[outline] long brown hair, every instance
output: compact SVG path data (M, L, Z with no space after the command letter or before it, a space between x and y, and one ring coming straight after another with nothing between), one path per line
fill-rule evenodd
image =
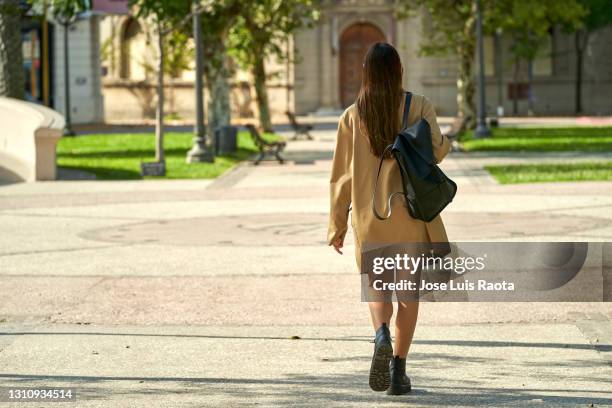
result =
M361 122L365 129L370 142L371 151L378 157L382 155L386 146L392 143L401 125L398 111L403 96L402 81L403 70L399 56L394 47L387 43L377 42L371 46L366 54L364 61L361 87L356 100L356 105Z

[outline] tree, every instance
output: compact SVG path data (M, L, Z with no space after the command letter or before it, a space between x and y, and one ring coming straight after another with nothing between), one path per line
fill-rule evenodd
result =
M317 20L320 1L314 0L254 0L242 4L242 9L232 30L232 53L241 65L250 70L253 77L259 114L260 125L264 131L272 131L269 103L266 85L267 77L265 63L265 57L274 56L282 63L286 57L283 47L286 41L286 37L302 26L313 24Z
M151 21L154 26L157 37L157 51L158 55L157 74L157 96L156 123L155 137L156 153L156 162L165 162L163 145L164 135L163 123L164 109L164 70L165 52L164 40L166 35L175 29L175 25L184 20L185 16L190 14L190 0L130 0L129 5L135 7L137 17Z
M0 0L0 62L0 96L23 99L25 94L24 83L24 75L21 30L21 17L23 13L19 0Z
M173 115L176 114L175 103L175 96L174 83L176 79L180 78L183 72L191 68L194 57L194 49L192 45L189 41L190 37L186 33L184 29L173 30L163 36L164 62L163 71L168 80L169 96L169 114ZM154 61L157 57L157 50L154 55L147 55L140 64L147 73L153 74L157 72L158 67L156 66L158 62Z
M578 29L571 30L576 27L564 27L569 31L574 31L574 39L576 55L575 99L575 114L579 114L583 112L582 99L582 87L583 77L584 55L587 46L592 33L608 25L612 25L612 1L608 0L578 0L585 12L582 24Z
M228 44L230 31L242 9L241 2L237 0L218 0L213 3L207 12L202 14L202 30L204 54L204 74L209 95L207 133L212 136L216 128L230 125L231 121L230 90L230 79L233 73L229 65Z
M475 102L474 98L475 92L474 71L476 43L475 31L476 17L475 1L471 0L410 0L400 2L399 16L409 14L411 10L417 7L424 7L428 21L423 24L425 32L423 36L426 40L420 45L420 55L442 55L455 54L458 58L457 92L457 104L458 110L457 115L461 122L461 131L465 128L475 128ZM483 4L483 14L487 13L487 3L486 0Z
M176 79L181 77L183 71L190 69L194 56L194 50L189 41L189 36L182 31L173 30L170 34L165 37L164 45L166 58L164 71L169 78L170 97L169 104L170 113L176 115L175 96L174 83Z
M537 56L545 39L557 25L578 28L584 11L577 0L544 0L536 2L529 0L497 0L488 18L488 25L490 29L501 28L512 37L511 51L512 55L511 59L515 67L514 80L516 84L520 60L527 61L528 67L529 111L533 113L534 101L532 85L533 79L533 62ZM516 97L514 101L516 113Z
M421 55L446 55L452 52L458 56L457 98L458 116L462 124L461 129L475 127L475 106L474 59L476 42L475 31L475 0L405 0L400 2L399 15L407 14L418 5L426 8L428 21L423 24L425 31L425 42L421 44ZM519 60L527 60L531 69L533 61L541 47L542 40L556 24L577 25L583 12L577 0L543 0L535 2L531 0L482 0L482 9L484 20L484 31L490 33L500 28L511 35L513 40L512 55L516 74ZM534 103L531 96L530 104Z

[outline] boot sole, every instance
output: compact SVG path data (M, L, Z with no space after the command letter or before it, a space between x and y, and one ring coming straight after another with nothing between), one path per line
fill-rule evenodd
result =
M380 347L376 348L372 360L369 378L369 386L374 391L384 391L388 389L390 385L390 377L389 364L393 354L392 345L389 343L380 345Z
M411 386L406 389L402 389L402 387L399 387L391 385L387 390L386 393L388 395L402 395L407 394L411 392Z

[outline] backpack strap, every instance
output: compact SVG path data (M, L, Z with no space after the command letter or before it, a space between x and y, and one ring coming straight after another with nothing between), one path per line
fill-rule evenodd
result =
M402 191L395 192L389 195L387 202L387 210L384 216L380 215L376 207L376 195L378 183L379 178L383 162L386 154L391 149L393 145L389 144L385 149L380 159L379 165L376 178L374 185L371 202L373 212L376 218L380 220L385 220L391 217L391 202L394 196L398 194L403 194Z
M406 92L405 102L404 107L403 114L402 125L401 129L405 129L408 125L407 123L408 119L411 102L412 96L411 92Z

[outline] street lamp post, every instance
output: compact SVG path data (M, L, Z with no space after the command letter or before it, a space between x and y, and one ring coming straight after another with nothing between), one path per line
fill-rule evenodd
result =
M72 108L70 98L70 75L69 42L69 31L70 27L77 19L80 14L87 10L81 2L56 2L51 4L51 11L55 22L63 26L64 58L64 77L65 121L64 136L74 136L75 134L72 129L71 112ZM44 2L45 13L46 15L46 2Z
M498 96L497 117L499 123L499 118L504 116L503 95L503 51L502 47L503 43L503 39L502 36L503 32L502 28L497 28L495 35L495 42L496 62Z
M186 158L187 163L202 162L214 162L214 156L212 152L206 145L206 129L204 125L205 111L203 93L203 53L201 33L200 0L194 0L193 5L194 14L193 19L194 39L196 47L196 57L195 96L196 120L194 128L194 143Z
M481 0L476 0L476 10L477 16L476 27L478 62L478 105L477 126L475 132L475 136L478 138L483 138L491 136L491 131L487 125L486 120L485 82L483 38L482 27L482 19Z
M63 134L65 136L75 136L75 132L72 130L71 115L70 86L69 59L69 27L72 22L68 20L62 23L64 30L64 36L63 40L64 44L64 80L65 102L65 126Z

